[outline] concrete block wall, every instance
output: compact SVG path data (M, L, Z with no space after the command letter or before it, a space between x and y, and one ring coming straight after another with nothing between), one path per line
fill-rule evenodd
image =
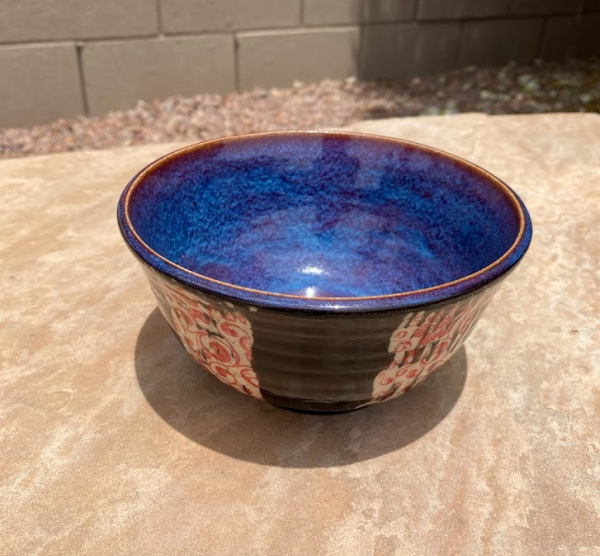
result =
M0 127L27 126L82 114L93 115L134 106L137 100L154 100L177 94L222 93L259 87L288 87L295 81L310 82L326 78L401 79L443 71L466 65L495 65L533 58L560 59L572 56L600 55L600 0L101 0L0 0Z

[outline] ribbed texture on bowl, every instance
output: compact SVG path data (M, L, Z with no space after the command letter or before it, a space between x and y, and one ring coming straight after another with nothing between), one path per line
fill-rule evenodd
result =
M229 302L209 294L188 288L149 268L145 269L162 312L187 352L209 372L225 383L256 398L292 409L317 412L344 411L395 398L425 379L455 353L469 335L495 291L496 285L420 311L397 311L351 315L329 315L279 311Z

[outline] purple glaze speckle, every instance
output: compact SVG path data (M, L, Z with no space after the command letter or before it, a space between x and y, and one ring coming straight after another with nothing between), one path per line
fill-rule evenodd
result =
M471 291L510 270L525 253L531 238L531 223L524 205L509 188L477 167L449 155L402 141L350 134L297 132L254 135L199 144L155 162L130 182L119 203L118 214L122 234L137 255L156 269L189 285L259 306L324 311L376 311L436 302Z

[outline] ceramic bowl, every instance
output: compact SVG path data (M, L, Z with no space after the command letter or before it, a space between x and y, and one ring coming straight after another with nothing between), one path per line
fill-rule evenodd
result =
M499 179L469 162L428 147L395 139L340 132L276 132L213 140L193 145L156 160L137 174L125 188L118 205L118 222L124 239L145 270L161 311L187 352L207 371L241 392L276 405L299 410L323 412L343 411L394 398L423 381L457 351L476 323L501 281L520 262L530 243L532 229L527 210L517 195Z

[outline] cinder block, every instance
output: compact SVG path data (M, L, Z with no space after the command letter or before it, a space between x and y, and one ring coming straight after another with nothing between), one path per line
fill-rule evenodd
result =
M448 22L446 23L432 23L419 25L416 45L414 65L414 71L416 75L427 75L447 71L456 68L457 62L460 28L458 22Z
M488 65L500 65L512 60L524 60L531 59L537 56L543 23L542 19L531 19L516 19L466 22L463 26L461 34L459 52L459 64L464 66L471 65L483 66Z
M584 0L514 0L512 10L514 14L521 15L543 15L558 14L562 13L567 14L575 14L582 6Z
M503 16L508 15L510 11L511 0L462 0L462 11L461 16L464 18L481 18Z
M311 25L350 24L362 21L363 11L363 5L361 0L304 0L304 23Z
M179 94L188 95L209 92L227 93L235 88L233 37L225 35L175 39L157 39L86 45L83 51L83 66L90 113L99 114L112 110L132 107L140 99L149 101Z
M64 117L75 117L84 111L75 45L53 45L41 47L0 47L0 74L2 78L2 85L0 89L0 127L22 127L45 123Z
M161 0L161 16L163 29L166 33L225 30L236 30L281 27L292 27L300 25L300 0Z
M370 23L404 21L413 19L415 14L415 0L362 0L362 21ZM323 2L330 0L321 0Z
M462 15L462 0L448 1L450 0L419 0L417 18L423 20L434 20L459 19Z
M415 54L418 36L418 27L413 24L379 24L366 26L363 33L361 49L361 69L360 74L362 79L374 80L383 79L406 80L412 77L415 73Z
M511 0L420 0L418 14L418 18L422 20L440 20L451 19L495 17L509 15Z
M239 51L239 81L241 89L250 89L258 87L286 87L292 85L294 81L312 82L328 78L344 78L357 75L357 63L359 44L359 32L357 26L347 28L324 28L317 30L297 30L285 32L270 32L242 33L238 35Z
M550 60L563 60L577 55L577 47L579 31L579 20L575 17L560 16L548 18L543 40L541 56L545 59Z
M600 14L592 14L583 17L580 22L580 28L579 39L577 47L577 52L579 56L600 56Z
M415 0L304 0L304 23L311 25L346 24L365 22L385 22L404 21L413 19L415 10Z
M585 11L591 12L600 11L600 0L586 0L585 5Z
M103 0L99 1L77 0L1 0L0 5L0 42L4 43L64 39L105 38L149 35L157 32L157 17L156 0Z
M589 14L580 18L575 16L553 17L548 20L544 37L542 55L545 59L563 59L573 57L600 56L600 14Z

